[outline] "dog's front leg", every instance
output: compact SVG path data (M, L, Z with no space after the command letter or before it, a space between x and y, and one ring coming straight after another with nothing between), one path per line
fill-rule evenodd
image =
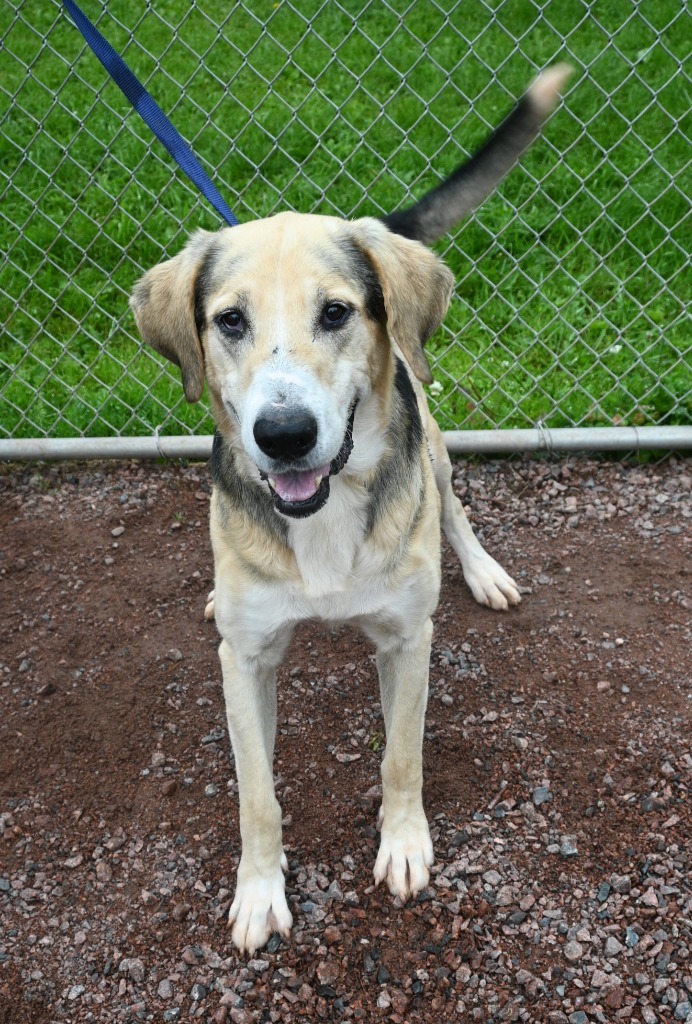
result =
M382 765L381 842L374 870L375 880L378 884L386 879L391 892L403 901L425 888L429 879L429 868L433 861L433 850L427 821L422 804L422 748L432 630L432 622L428 619L415 637L405 640L399 637L378 637L377 663L386 733L386 750Z
M235 896L229 915L233 941L240 951L252 954L266 943L274 930L287 936L292 924L292 917L286 901L283 871L287 865L282 845L281 810L275 795L272 766L276 726L276 661L269 651L267 656L248 658L242 656L223 640L219 650L222 667L225 704L238 781L242 849Z

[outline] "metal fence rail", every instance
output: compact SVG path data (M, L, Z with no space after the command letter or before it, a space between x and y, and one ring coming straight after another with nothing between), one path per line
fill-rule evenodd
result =
M288 208L350 217L389 212L430 188L481 142L540 68L567 59L577 70L564 103L535 147L487 204L438 250L456 273L458 288L446 322L430 346L435 381L429 396L444 431L537 428L537 436L571 427L643 427L640 437L675 436L680 447L692 444L692 374L687 316L689 293L689 110L689 15L683 0L648 0L595 6L582 0L411 0L300 0L219 5L210 0L174 0L158 5L135 0L84 0L83 7L133 67L212 173L216 184L242 221ZM4 258L0 273L0 457L47 450L46 439L203 435L212 429L207 406L186 406L175 370L141 346L126 303L133 283L148 267L179 250L189 230L221 226L110 82L56 0L39 5L12 0L0 10L0 241Z

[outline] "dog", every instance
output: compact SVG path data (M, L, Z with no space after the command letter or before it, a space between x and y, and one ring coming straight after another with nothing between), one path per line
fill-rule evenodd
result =
M186 400L199 401L206 378L216 425L212 457L211 539L216 573L210 608L222 639L219 650L227 718L237 772L242 850L229 918L234 945L251 955L276 931L287 937L292 923L283 885L286 860L272 770L277 715L276 674L295 624L306 619L356 624L374 642L387 744L382 764L381 838L373 875L404 902L427 886L434 853L422 801L422 746L432 628L440 587L440 525L461 561L466 582L478 602L500 611L520 602L518 586L477 541L451 485L451 463L420 384L432 382L423 347L445 316L453 286L453 275L427 247L483 200L521 155L557 101L569 70L561 65L542 73L482 150L412 208L381 218L343 219L289 212L215 232L197 231L178 255L148 271L136 286L130 303L142 338L180 368Z

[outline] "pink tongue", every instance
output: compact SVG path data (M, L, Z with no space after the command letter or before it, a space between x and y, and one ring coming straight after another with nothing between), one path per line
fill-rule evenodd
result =
M271 478L273 488L284 501L291 502L298 502L307 500L315 494L318 488L317 478L326 476L329 471L329 465L320 468L311 470L277 475Z

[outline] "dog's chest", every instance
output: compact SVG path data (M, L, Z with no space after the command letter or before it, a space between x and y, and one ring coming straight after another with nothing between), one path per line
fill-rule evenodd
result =
M326 505L317 516L291 524L289 536L300 578L297 589L307 601L317 600L333 595L352 596L363 574L368 575L368 567L374 558L365 537L365 512L361 495L353 489L336 485Z

